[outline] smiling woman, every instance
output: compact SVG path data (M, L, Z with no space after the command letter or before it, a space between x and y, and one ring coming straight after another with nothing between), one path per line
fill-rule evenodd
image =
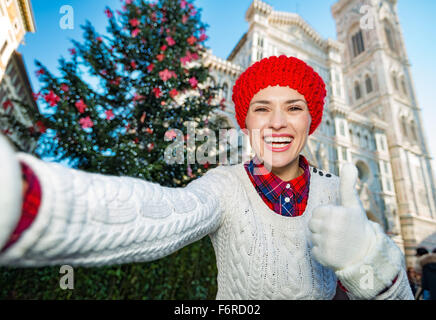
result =
M313 133L321 122L324 100L326 94L325 85L322 79L312 68L302 61L293 57L287 57L283 55L278 57L274 56L256 63L244 72L236 82L234 88L233 100L235 104L236 117L241 128L246 128L249 136L251 145L257 155L267 168L283 180L290 180L302 174L299 164L300 152L304 148L309 134Z
M55 163L48 163L24 153L14 154L6 144L0 144L0 170L17 166L17 162L24 163L40 183L42 196L36 218L21 236L17 235L11 245L4 246L9 237L0 238L0 265L13 266L75 265L97 266L158 260L209 234L215 251L218 273L217 299L333 299L339 285L351 299L413 299L402 262L404 258L401 251L377 224L368 220L355 188L358 174L354 165L343 166L340 178L311 166L300 153L308 138L321 123L326 88L320 76L304 62L292 57L281 56L266 58L248 68L236 82L233 92L237 121L255 146L255 157L245 163L215 167L183 188L169 188L137 178L112 176L71 169ZM6 208L0 218L0 235L14 235L13 222L17 220L20 206L19 191L8 189L0 194L0 201ZM268 164L273 168L273 172L264 171ZM4 172L2 176L7 180L12 179ZM6 185L11 185L10 181L2 181ZM24 197L24 205L30 201Z
M300 175L298 156L306 143L311 123L311 116L304 96L299 93L295 90L288 87L276 86L272 87L270 86L259 91L253 98L248 111L245 122L249 135L251 144L256 152L265 162L271 166L272 172L278 176L283 180L290 180Z

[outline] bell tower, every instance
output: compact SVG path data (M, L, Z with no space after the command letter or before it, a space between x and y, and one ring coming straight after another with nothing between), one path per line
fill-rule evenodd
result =
M390 172L395 190L395 213L399 218L408 266L412 266L415 247L423 245L433 249L436 245L436 190L430 155L422 124L421 112L417 101L407 53L397 13L397 0L339 0L332 7L332 13L335 20L338 40L344 44L343 71L347 104L355 112L375 120L380 120L386 123L385 133L387 145L386 155L381 148L377 148L381 160L378 174L383 185L386 173ZM382 159L387 155L387 165ZM377 145L383 145L382 141L377 141Z

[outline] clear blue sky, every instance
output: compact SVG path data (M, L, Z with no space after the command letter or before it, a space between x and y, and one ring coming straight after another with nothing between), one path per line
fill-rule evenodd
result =
M70 39L80 40L82 36L82 31L80 27L88 18L99 32L104 32L106 28L106 18L103 12L106 5L117 10L121 5L120 0L94 0L90 1L76 0L32 0L37 29L36 34L26 34L26 44L20 47L19 51L23 53L26 64L35 92L39 87L34 74L35 70L34 60L38 59L53 72L57 69L59 56L69 57L68 48L72 47ZM435 90L436 78L436 30L434 19L436 12L436 0L398 0L398 7L399 16L409 58L412 65L412 76L414 80L419 106L422 110L425 132L432 156L436 156L436 129L434 123L436 119L436 106L432 94ZM195 5L202 9L202 21L208 24L207 34L209 38L206 43L212 50L215 55L225 59L248 27L244 15L252 0L195 0ZM268 4L272 5L275 10L299 13L323 38L336 38L335 26L330 9L335 0L267 0ZM61 6L68 4L74 8L74 30L64 30L60 28L59 21L62 15L59 11Z

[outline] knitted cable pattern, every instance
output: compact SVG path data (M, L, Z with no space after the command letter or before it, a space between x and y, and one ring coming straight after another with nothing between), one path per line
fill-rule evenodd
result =
M244 71L234 84L232 97L235 107L236 119L241 129L245 128L245 120L248 110L250 101L257 92L269 86L287 86L297 91L305 97L312 120L309 135L313 133L319 125L321 121L323 112L324 100L326 93L325 84L322 78L311 67L301 60L294 57L289 57L283 55L265 58L255 63Z

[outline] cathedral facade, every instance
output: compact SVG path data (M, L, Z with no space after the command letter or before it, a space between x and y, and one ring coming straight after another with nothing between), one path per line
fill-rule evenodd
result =
M211 71L213 82L222 87L220 99L225 99L225 108L222 112L228 119L229 127L238 128L231 96L234 83L241 72L255 62L271 55L281 55L294 56L305 61L315 69L325 81L328 89L322 124L310 138L303 153L310 163L324 170L339 175L341 165L345 162L353 162L359 170L358 190L368 218L381 224L386 232L405 252L407 266L413 266L416 246L423 246L431 250L436 247L436 187L427 144L406 51L397 13L396 0L339 0L330 8L336 23L337 40L323 38L301 17L294 13L275 11L273 7L259 0L253 0L244 17L250 26L238 42L226 60L214 56L210 50L205 60Z

